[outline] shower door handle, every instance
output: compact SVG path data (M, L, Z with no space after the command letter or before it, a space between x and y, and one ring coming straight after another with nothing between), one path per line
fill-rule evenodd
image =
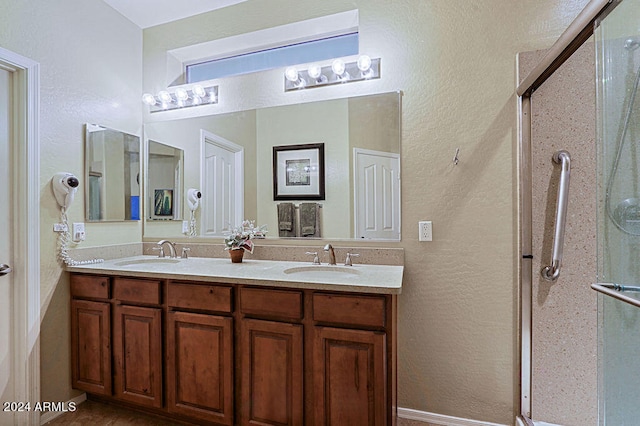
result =
M3 276L8 274L12 272L12 270L10 266L6 264L0 264L0 276Z
M545 267L541 270L541 274L544 279L548 281L555 281L559 276L562 263L565 228L568 201L570 174L570 155L567 151L561 150L552 155L554 163L561 165L560 179L557 194L556 214L554 236L552 257L551 264Z

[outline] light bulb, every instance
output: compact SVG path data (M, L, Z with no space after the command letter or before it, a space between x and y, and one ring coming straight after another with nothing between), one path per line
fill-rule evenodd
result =
M344 74L346 69L344 61L340 59L337 59L333 61L332 65L332 69L335 74L340 76Z
M159 99L163 102L163 104L169 103L172 101L172 97L170 93L166 91L160 91L158 94Z
M312 64L314 65L309 66L308 70L308 74L311 78L318 79L321 75L321 71L322 71L321 67L317 64Z
M192 89L193 94L202 98L206 96L206 92L204 88L200 85L194 85Z
M286 69L285 74L286 79L292 82L297 82L299 78L298 73L298 72L294 67L290 67Z
M156 104L156 100L154 96L152 94L146 93L144 95L143 93L142 99L143 103L148 104L146 105L152 106Z
M176 98L181 101L184 101L188 99L189 97L188 93L187 92L184 88L177 88L175 92Z
M371 58L367 55L363 55L358 58L357 62L357 66L361 72L365 72L369 70L371 66Z
M193 96L192 105L199 105L201 102L201 98L197 95Z

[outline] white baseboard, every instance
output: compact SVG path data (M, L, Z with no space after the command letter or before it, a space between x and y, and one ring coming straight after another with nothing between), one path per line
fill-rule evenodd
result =
M45 423L49 422L54 419L65 413L65 411L47 411L40 416L40 425L44 425ZM83 402L86 401L87 397L86 392L66 402L64 406L69 407L70 403L73 403L76 407Z
M398 407L398 417L401 418L420 421L427 423L446 426L508 426L502 424L492 423L469 419L450 416L404 408Z

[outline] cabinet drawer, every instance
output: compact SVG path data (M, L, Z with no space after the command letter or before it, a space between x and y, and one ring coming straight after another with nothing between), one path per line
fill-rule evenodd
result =
M113 293L116 300L125 302L149 304L160 304L161 300L161 282L157 280L137 279L121 278L115 278Z
M72 274L70 280L71 294L73 297L84 298L96 298L109 299L109 277L98 276L78 275Z
M228 313L232 312L232 287L216 285L199 284L195 284L179 282L172 282L168 284L167 297L168 306L179 308L204 310Z
M279 318L299 320L303 318L303 301L302 292L298 291L278 290L251 288L240 288L240 309L243 314L253 315L274 318Z
M313 296L313 319L318 322L358 326L375 327L385 327L386 321L385 296L357 296L336 294L316 293Z

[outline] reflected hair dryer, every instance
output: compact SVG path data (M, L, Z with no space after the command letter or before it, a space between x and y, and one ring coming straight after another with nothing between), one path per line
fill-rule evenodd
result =
M202 196L201 192L197 189L193 188L189 188L187 192L187 203L189 208L193 213L199 206L199 202Z

